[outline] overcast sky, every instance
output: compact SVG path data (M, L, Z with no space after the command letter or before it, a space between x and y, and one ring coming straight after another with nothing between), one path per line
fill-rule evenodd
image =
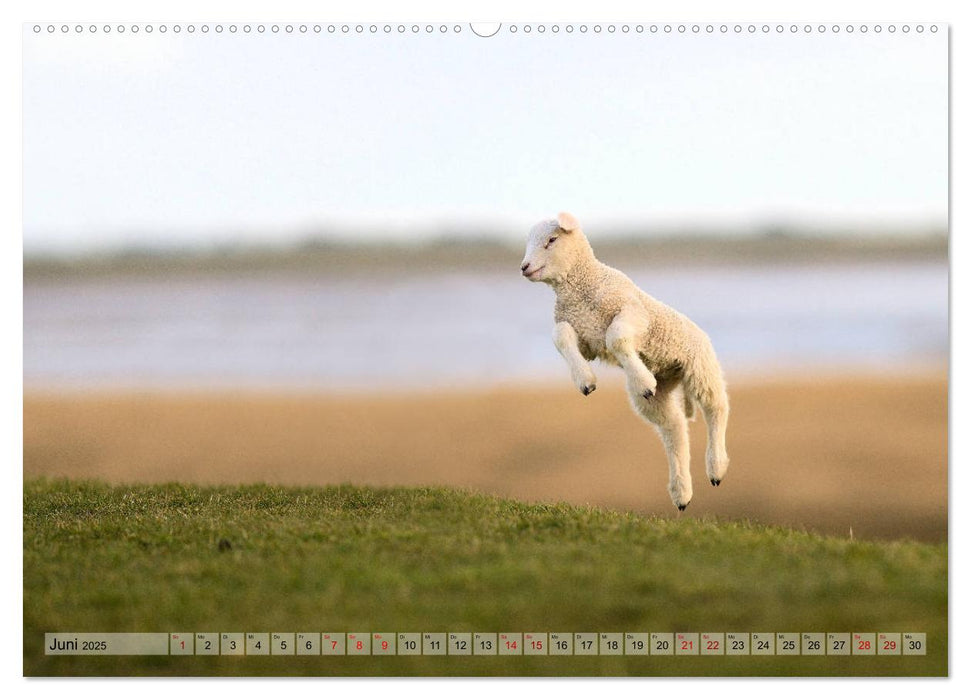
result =
M465 27L461 34L348 36L321 34L168 33L35 35L29 26L24 33L24 240L27 251L157 243L257 242L325 231L368 229L365 235L418 236L431 232L493 229L518 238L534 220L568 208L588 227L635 223L649 226L698 225L730 228L770 224L892 226L945 225L947 214L947 32L820 34L712 35L522 33L477 38Z

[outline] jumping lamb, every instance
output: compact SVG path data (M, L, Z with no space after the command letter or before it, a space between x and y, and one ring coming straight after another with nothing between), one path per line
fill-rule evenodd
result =
M693 419L695 404L700 407L707 424L706 474L712 485L719 486L730 464L725 445L729 403L722 371L708 336L687 317L643 292L625 274L598 261L575 216L561 212L556 219L540 221L529 232L521 272L529 281L549 284L556 294L554 344L568 364L575 385L585 397L596 389L596 379L590 363L596 358L623 368L631 404L636 413L655 426L666 449L669 465L669 493L677 509L684 510L693 496L690 472L688 420Z

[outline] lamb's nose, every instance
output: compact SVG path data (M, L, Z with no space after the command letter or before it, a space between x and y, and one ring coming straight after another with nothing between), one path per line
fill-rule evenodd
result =
M529 267L529 263L528 262L521 265L521 272L525 272L528 268Z

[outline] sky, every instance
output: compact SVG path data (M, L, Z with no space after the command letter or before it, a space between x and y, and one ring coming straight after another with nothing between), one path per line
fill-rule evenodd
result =
M24 28L24 245L27 252L166 244L261 243L320 235L410 239L433 235L480 235L484 230L519 240L532 222L569 209L587 228L637 226L646 231L692 226L736 232L759 226L793 225L813 229L849 226L885 230L946 225L948 197L948 89L946 32L789 33L663 33L509 31L509 25L487 40L464 31L374 34L313 33L146 33L36 33Z

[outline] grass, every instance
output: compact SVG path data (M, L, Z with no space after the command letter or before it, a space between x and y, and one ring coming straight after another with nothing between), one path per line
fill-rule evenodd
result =
M24 489L24 673L28 675L947 675L947 554L946 545L848 540L736 521L656 518L568 505L534 505L439 488L382 489L341 486L322 488L241 487L111 486L98 482L27 480ZM927 632L928 654L924 657L184 657L48 657L43 654L43 633L50 632L300 632L305 631L434 632L460 631L675 632Z

